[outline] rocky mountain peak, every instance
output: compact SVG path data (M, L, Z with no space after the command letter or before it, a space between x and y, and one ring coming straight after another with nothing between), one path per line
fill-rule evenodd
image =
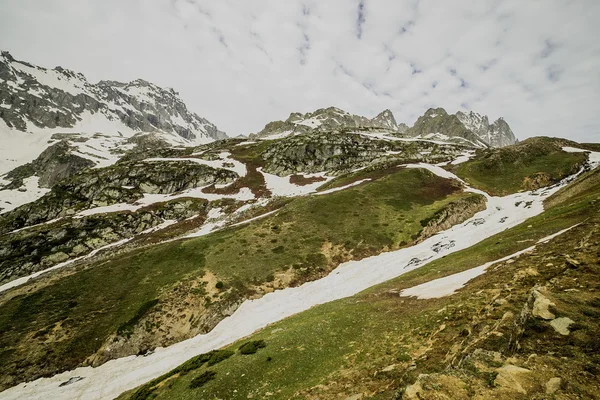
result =
M197 145L225 138L225 134L209 121L188 110L185 104L173 89L165 89L143 79L139 79L126 83L107 80L92 84L82 74L60 66L50 69L17 60L5 50L0 57L0 139L5 146L0 150L0 174L26 162L32 161L50 144L52 135L56 133L71 133L86 137L99 133L108 137L130 137L140 132L154 132L162 136L166 142L179 145ZM23 154L15 154L14 147L18 147Z
M459 140L476 147L501 147L516 143L515 137L507 123L501 118L490 125L488 117L484 115L471 111L465 113L460 111L455 114L448 114L444 108L439 107L437 108L429 108L423 115L418 118L413 127L406 130L406 135L413 137L421 137L431 139L445 140L449 138L455 141Z
M441 116L447 116L448 114L444 108L438 107L440 108L429 108L422 117L426 118L435 118Z
M460 111L456 113L457 118L462 122L465 127L475 133L491 147L502 147L516 143L516 139L507 122L502 117L498 118L495 122L490 125L488 117L471 111L466 114Z
M380 113L374 118L371 121L374 126L386 127L390 129L395 130L399 127L394 116L390 109L386 109Z
M314 131L321 132L336 132L342 130L354 129L361 130L383 130L398 133L402 132L408 127L404 124L398 125L392 112L388 109L384 110L375 117L371 119L363 116L352 114L337 107L330 107L314 110L316 111L303 114L296 112L291 113L287 120L283 121L274 121L267 124L263 130L254 135L261 137L266 137L277 138L289 135L300 134Z

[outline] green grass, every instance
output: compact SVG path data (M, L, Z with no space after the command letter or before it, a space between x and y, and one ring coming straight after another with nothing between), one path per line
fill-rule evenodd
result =
M512 146L484 151L471 160L461 164L454 168L454 172L472 186L494 195L505 195L527 189L526 178L532 178L540 173L544 174L551 182L555 182L578 171L587 156L582 153L571 153L563 152L560 148L561 143L557 140L546 138L533 138Z
M178 399L215 398L239 399L268 397L276 399L304 398L311 397L306 389L319 385L331 386L347 396L361 392L363 387L384 388L382 398L390 398L409 382L417 378L410 373L409 364L415 360L417 365L426 364L424 359L413 360L412 356L420 351L423 341L427 342L429 335L443 322L442 315L449 315L445 324L455 324L456 333L461 332L461 314L439 314L441 307L474 307L472 312L479 313L477 296L467 294L425 301L408 300L390 292L465 270L502 257L532 245L541 238L594 216L598 217L597 199L600 193L600 184L593 189L554 206L542 214L467 249L449 255L383 284L371 288L355 296L321 305L276 323L227 348L233 352L243 342L264 340L269 346L255 354L243 357L236 355L216 366L214 379L192 392L188 388L196 373L170 380L168 387L156 389L157 399ZM427 373L442 372L444 363L431 363L419 371ZM475 371L491 387L495 373ZM386 373L380 373L388 365L400 365L404 368ZM443 345L438 355L442 360L448 349ZM125 399L129 396L125 394L119 398ZM496 287L504 286L501 281Z
M232 303L249 295L249 285L272 281L278 271L293 271L296 282L317 278L351 256L357 258L397 248L411 242L422 228L420 222L457 198L474 196L469 193L463 193L449 181L439 178L424 170L401 170L370 183L324 196L304 197L289 202L278 213L246 225L223 230L204 237L172 242L137 251L132 251L98 263L92 267L64 277L34 292L9 299L0 306L0 348L5 349L0 358L0 366L6 375L16 375L18 379L29 378L74 367L96 352L107 338L120 330L126 335L150 308L146 307L152 299L159 299L180 281L203 276L208 269L229 289L223 293L221 301ZM327 247L336 251L323 250Z

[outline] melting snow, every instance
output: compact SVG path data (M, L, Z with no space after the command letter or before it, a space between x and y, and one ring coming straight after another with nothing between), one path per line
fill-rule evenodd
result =
M371 180L371 178L367 178L357 181L356 181L346 185L325 190L321 192L317 192L313 194L316 195L322 195L332 193L339 191L344 190L351 187L359 185L363 183Z
M353 295L372 286L386 281L451 253L462 250L543 212L543 200L562 186L565 182L539 192L525 192L502 197L487 196L487 209L476 214L470 221L483 221L476 224L468 223L456 225L414 246L355 261L343 263L324 278L295 287L269 293L259 299L246 301L230 316L221 321L212 331L164 348L157 348L152 354L145 356L132 356L110 361L96 368L84 367L19 385L2 392L3 399L100 399L111 399L174 368L191 357L229 344L279 320L321 304ZM60 383L77 376L86 378L67 386L59 387ZM441 169L426 167L433 172L438 171L448 178L448 172ZM529 207L519 207L514 204L520 202L531 202Z
M260 167L258 171L262 173L265 179L266 185L274 197L279 196L285 197L300 196L306 195L310 193L316 192L316 189L334 178L325 175L325 173L306 174L304 177L309 178L318 177L325 178L325 180L315 182L305 185L297 185L290 182L290 176L281 177L276 175L264 172Z
M469 281L482 274L492 265L509 260L525 253L530 252L536 248L532 246L507 256L461 272L427 282L401 291L399 295L404 297L414 296L420 299L440 298L454 294L458 290L464 287ZM545 243L579 225L580 224L576 224L539 240L537 243Z
M50 189L42 188L39 187L39 178L34 176L24 179L22 187L18 189L0 191L0 214L5 213L20 206L34 201L50 191Z
M584 152L589 153L588 158L588 164L589 162L591 168L593 169L599 166L600 164L600 152L591 151L567 146L568 147L562 147L562 150L566 152L572 152L570 153L580 152Z

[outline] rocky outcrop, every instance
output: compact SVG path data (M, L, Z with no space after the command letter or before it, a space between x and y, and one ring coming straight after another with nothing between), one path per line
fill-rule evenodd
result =
M21 131L29 131L29 124L38 128L69 128L81 123L85 113L89 115L99 115L108 122L102 129L107 129L112 123L116 135L120 130L123 135L127 129L135 131L159 131L179 136L193 142L217 140L227 137L215 125L188 110L186 106L173 89L163 89L149 82L140 79L127 83L111 81L102 81L97 84L90 84L83 75L60 67L47 69L14 59L8 52L2 52L0 60L0 118L9 126Z
M536 189L548 186L552 183L552 177L548 173L542 172L538 172L530 176L525 177L522 183L523 189L528 190L536 190Z
M54 186L50 192L36 201L22 206L0 216L0 235L23 227L42 223L60 217L68 216L85 209L121 203L131 203L143 197L143 193L158 194L167 194L205 185L230 183L239 177L235 172L223 169L217 169L204 165L188 161L174 162L141 162L120 163L109 167L88 170Z
M420 222L423 228L419 235L418 243L432 236L441 231L446 230L457 224L464 222L478 212L486 209L486 201L485 197L478 195L472 195L472 196L461 198L448 204L429 218Z
M363 167L390 157L404 160L408 162L430 162L435 163L447 160L464 151L464 147L452 145L442 145L425 141L416 141L412 142L379 140L365 135L339 132L333 135L325 132L290 136L273 143L262 154L262 158L266 161L264 171L282 176L303 172L308 173L326 171L336 174Z
M261 155L266 162L265 171L280 175L302 172L309 172L343 170L360 167L382 156L393 148L391 142L377 141L357 135L346 135L308 134L286 138L273 144Z
M86 216L79 218L66 218L57 222L0 236L0 283L4 283L22 276L26 276L68 260L88 254L92 251L121 240L131 238L167 220L181 220L195 215L206 214L208 201L201 199L187 199L183 198L164 203L157 204L132 212L128 211L115 213Z
M5 189L19 188L23 183L23 179L33 176L39 176L39 187L50 188L60 181L69 177L86 168L92 167L96 164L90 160L73 153L73 149L67 140L62 140L43 151L37 159L30 163L20 166L6 174L5 178L12 181Z

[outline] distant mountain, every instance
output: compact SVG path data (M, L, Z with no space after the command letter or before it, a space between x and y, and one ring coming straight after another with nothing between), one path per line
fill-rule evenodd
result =
M264 129L252 136L261 137L280 138L285 136L316 131L320 132L340 130L355 129L360 130L364 129L368 130L370 129L383 130L401 133L408 127L404 124L398 124L390 110L385 110L372 119L365 117L349 113L336 107L330 107L317 110L313 112L304 114L298 113L293 113L284 121L274 121L267 124Z
M287 136L312 132L375 131L401 137L414 138L450 142L461 144L476 148L501 147L516 143L516 138L507 123L501 118L490 125L487 117L473 112L449 114L442 108L431 108L410 127L403 123L398 123L390 110L386 109L373 118L355 115L335 107L328 107L304 114L300 113L293 113L284 121L274 121L269 123L259 132L251 137L277 139Z
M490 126L487 116L483 116L472 111L467 114L460 112L453 114L448 114L444 108L430 108L423 116L419 117L413 126L404 132L404 136L432 139L444 140L448 140L449 138L458 139L466 144L470 144L476 147L502 147L517 143L517 141L512 131L506 122L501 117Z
M487 116L476 113L471 111L467 114L459 111L454 115L461 121L465 127L473 132L492 147L502 147L517 143L516 138L509 126L503 118L498 119L490 125Z
M56 143L52 135L58 133L73 133L83 138L72 141L80 142L97 134L115 138L131 137L140 132L153 132L165 141L174 144L198 145L227 137L214 124L190 111L173 89L164 89L141 79L126 83L105 80L93 85L81 74L59 67L48 69L15 59L7 52L2 52L0 58L0 139L3 145L0 151L0 174L5 173L17 166L35 159L48 145ZM86 151L92 155L95 151Z

